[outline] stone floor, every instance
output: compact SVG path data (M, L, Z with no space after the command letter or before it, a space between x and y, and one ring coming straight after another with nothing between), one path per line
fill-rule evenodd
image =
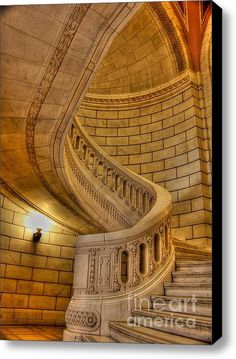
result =
M64 327L48 326L43 326L37 325L33 326L27 325L13 325L9 326L5 325L0 327L0 340L11 340L46 341L61 341L62 339Z

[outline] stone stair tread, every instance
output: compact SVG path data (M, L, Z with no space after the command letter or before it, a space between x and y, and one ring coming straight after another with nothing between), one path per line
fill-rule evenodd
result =
M198 271L194 272L180 271L173 271L172 274L174 276L212 276L212 272L196 272Z
M164 283L164 287L166 288L170 287L168 288L181 287L208 287L212 288L212 284L208 283L200 283L202 282L196 283L180 283L182 282L177 283L167 282L169 283Z
M134 338L137 340L140 340L140 343L149 343L153 344L157 343L164 344L174 344L195 345L205 345L208 343L198 340L189 338L174 334L160 331L146 327L138 326L134 327L130 327L127 323L121 322L111 322L110 327L115 330L121 331L125 334Z
M175 250L179 256L180 261L182 259L181 256L187 257L186 260L209 260L213 257L212 256L211 252L207 251L206 249L200 248L197 247L192 244L188 244L186 241L184 242L176 238L172 238L172 242L174 246Z
M198 266L205 265L212 265L212 261L211 260L207 261L209 260L201 260L203 261L197 260L178 260L180 259L176 260L176 264L177 266L180 265L200 265Z
M178 318L188 319L190 316L190 314L188 313L177 312L171 311L153 310L147 310L144 309L140 310L132 310L132 314L144 316L154 317L161 316L168 317L173 316L178 316ZM203 326L209 326L211 327L212 322L211 317L198 315L191 313L192 318L193 318L197 321L195 322Z
M81 337L83 342L87 342L102 343L116 343L116 341L112 338L108 336L103 336L87 334L82 334L82 336Z
M211 255L211 251L210 253L207 249L203 248L200 248L197 246L191 243L191 244L186 241L184 241L178 238L177 236L173 235L172 237L172 241L174 246L181 246L186 248L195 249L207 254Z
M192 298L192 296L182 296L177 298L174 296L167 296L155 294L154 294L150 296L151 300L155 300L155 299L159 298L165 301L165 300L169 301L170 300L176 299L191 300ZM196 295L196 299L198 303L209 304L213 303L211 298L203 297L197 297Z

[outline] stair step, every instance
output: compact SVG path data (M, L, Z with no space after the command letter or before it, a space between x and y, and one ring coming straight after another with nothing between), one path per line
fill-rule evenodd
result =
M149 327L153 329L187 337L190 338L208 342L212 341L211 340L211 333L212 323L210 317L196 315L192 314L182 313L177 313L165 311L151 310L133 310L132 313L134 318L134 322L139 326Z
M183 241L176 238L172 238L172 240L175 250L175 256L177 260L198 260L202 261L211 260L211 254L208 250L204 249L199 249L198 247Z
M199 297L193 298L188 296L184 297L176 297L166 296L152 295L150 299L151 299L152 305L154 305L153 310L171 311L176 312L187 313L199 315L204 316L211 316L212 310L212 303L211 298L205 298ZM194 304L190 301L195 298ZM195 307L193 306L195 303Z
M211 297L212 289L212 288L211 284L205 283L164 283L164 291L165 296L189 296L194 295L197 297Z
M209 283L209 285L212 281L212 276L211 272L190 272L178 271L174 271L176 272L172 272L172 276L173 280L174 283L178 283L182 282L189 283Z
M91 335L89 334L82 334L82 337L81 335L82 342L87 342L104 343L115 343L116 341L110 337L108 336Z
M210 261L197 261L191 260L193 261L187 260L177 260L176 263L176 269L177 271L194 272L211 272L212 270L212 262Z
M178 248L176 249L175 250L175 256L176 260L189 260L204 261L210 258L209 256L203 256L200 254L190 253L186 253L185 250L182 250Z
M132 326L124 322L110 322L111 333L111 337L115 340L121 343L132 343L167 344L174 344L195 345L205 345L207 342L192 339L177 335L160 331L146 327Z

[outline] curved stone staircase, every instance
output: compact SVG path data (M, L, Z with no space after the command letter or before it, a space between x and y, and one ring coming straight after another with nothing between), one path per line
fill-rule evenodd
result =
M199 260L177 260L175 269L172 273L172 282L166 282L163 286L163 295L150 295L150 307L143 306L141 309L132 308L132 318L128 322L111 322L110 325L111 332L110 337L102 337L84 334L81 339L86 342L109 342L163 344L206 344L211 342L211 261Z
M67 328L64 332L64 341L147 343L203 344L211 341L211 258L209 253L176 239L171 239L171 195L161 187L133 173L120 165L106 154L88 135L78 121L74 121L67 139L64 152L65 178L84 208L91 217L96 219L105 229L104 233L79 236L76 243L76 252L74 274L73 295L66 313L66 322Z

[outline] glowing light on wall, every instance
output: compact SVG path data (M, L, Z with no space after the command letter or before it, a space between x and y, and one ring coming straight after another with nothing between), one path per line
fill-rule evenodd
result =
M38 212L34 211L26 217L25 224L28 228L32 229L33 236L33 240L36 241L37 241L41 238L42 234L48 231L52 226L53 222L47 217ZM36 230L36 231L34 234L33 232Z

